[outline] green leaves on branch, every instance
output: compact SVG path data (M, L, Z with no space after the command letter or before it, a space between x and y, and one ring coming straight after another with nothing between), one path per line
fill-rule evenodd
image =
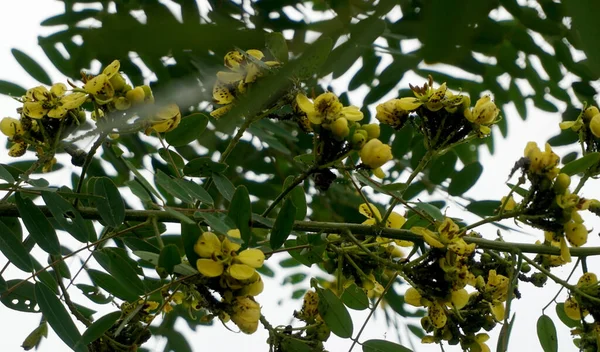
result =
M283 245L290 234L296 217L296 207L293 202L291 198L287 198L278 214L270 236L270 245L273 250L279 249Z
M93 190L94 194L102 198L95 200L95 204L103 221L109 226L116 228L122 224L125 218L125 207L124 202L116 185L107 177L101 177L96 180Z
M594 165L597 165L600 161L600 153L596 152L592 152L580 158L568 163L561 169L561 173L564 173L570 176L585 172L589 168Z
M23 221L30 234L41 248L49 254L60 255L61 253L60 244L56 232L41 210L35 205L31 199L27 198L22 198L20 193L16 193L16 204Z
M319 313L327 325L334 334L342 338L348 338L352 337L353 331L353 326L352 319L348 311L340 299L330 290L317 288L317 292L319 297L318 309Z
M181 147L189 144L199 138L199 137L206 128L208 123L208 117L200 112L183 117L178 127L166 134L166 142L175 147Z
M537 324L537 335L544 352L558 352L558 342L556 330L555 326L551 318L544 314L539 317Z
M411 350L403 346L396 343L390 341L374 339L366 341L362 344L362 351L365 352L412 352Z

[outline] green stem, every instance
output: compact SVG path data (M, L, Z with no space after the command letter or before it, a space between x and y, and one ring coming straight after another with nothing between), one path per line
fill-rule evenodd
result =
M518 211L507 212L497 215L489 217L488 217L477 222L464 227L461 230L462 233L466 232L471 229L475 228L488 223L497 222L497 221L509 218L514 218L524 214L525 210L516 210Z
M356 235L379 236L383 238L412 241L423 241L422 237L406 229L379 228L375 226L352 223L320 222L312 221L294 221L293 230L315 233L323 232L328 233L341 233L347 229ZM529 253L553 255L560 255L560 248L535 244L511 242L504 242L469 236L462 237L468 244L474 243L480 248L508 252L519 250L523 253ZM181 218L161 210L139 210L125 209L125 221L147 221L148 218L156 217L159 222L180 223ZM569 247L571 256L582 257L600 255L600 247ZM0 204L0 216L11 217L20 217L17 207L12 203ZM97 209L89 207L82 207L77 210L85 219L96 220L102 219ZM181 208L179 212L195 220L193 214L199 210ZM251 225L256 228L270 229L272 227L255 220ZM53 217L47 206L37 206L46 217ZM102 241L114 237L114 234L102 239Z
M406 187L402 193L402 195L404 194L412 182L416 177L427 165L431 159L435 155L435 151L431 150L428 150L421 160L418 165L413 171L406 182ZM390 206L387 210L381 221L381 224L385 225L387 220L393 211L396 205L400 203L400 198L394 198Z
M85 176L90 165L97 150L102 144L107 136L110 133L106 131L102 131L90 149L87 155L83 166L80 175L76 189L74 193L81 193L81 189L82 189ZM79 198L76 198L73 205L77 208L79 202Z
M276 198L262 214L261 217L267 217L272 210L283 200L288 193L292 191L295 187L301 183L313 173L318 169L313 167L312 167L296 177L291 184L286 187Z
M530 265L534 267L557 283L566 288L596 303L600 303L600 298L592 296L580 290L574 285L569 284L568 282L559 278L551 273L550 271L539 265L532 260L525 256L522 258L530 264Z

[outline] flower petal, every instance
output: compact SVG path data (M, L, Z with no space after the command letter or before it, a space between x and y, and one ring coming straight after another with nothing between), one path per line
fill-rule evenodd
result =
M250 279L253 275L255 271L255 269L254 268L244 264L233 264L228 267L228 274L232 277L239 280L246 280Z
M260 268L263 264L265 259L265 255L261 250L257 249L247 249L238 254L235 258L236 260L253 268Z
M359 213L365 216L370 219L374 219L381 220L381 214L375 205L371 203L362 203L359 207Z
M220 262L214 261L211 259L202 258L197 260L196 265L198 271L203 275L207 277L217 277L221 275L224 270L224 265Z

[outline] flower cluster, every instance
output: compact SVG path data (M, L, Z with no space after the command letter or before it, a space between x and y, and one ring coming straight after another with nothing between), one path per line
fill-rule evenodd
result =
M43 172L49 172L56 161L54 155L62 140L85 122L87 114L83 107L88 102L93 104L92 120L102 124L106 119L122 119L125 111L136 105L154 103L154 98L149 86L131 87L119 71L120 63L116 59L97 76L84 75L82 79L84 83L83 87L72 86L70 90L62 83L54 84L50 89L40 86L27 90L25 95L18 99L23 105L17 111L19 118L5 117L0 122L0 131L8 137L13 144L9 151L9 156L18 157L23 155L30 146L34 148L38 156L43 162ZM171 104L159 109L153 116L140 118L140 124L147 134L153 132L167 132L177 127L181 119L181 114L177 105ZM69 147L64 150L70 152Z
M226 54L224 58L224 65L229 70L217 72L217 81L213 87L213 98L215 103L222 106L212 111L210 115L216 118L221 117L232 109L234 101L241 95L245 93L251 85L260 77L268 73L271 69L280 65L278 61L262 61L266 57L261 50L251 49L244 52L238 51L231 51Z
M600 151L600 110L595 106L589 106L580 113L576 120L572 121L565 121L558 124L562 130L570 129L579 135L579 139L582 144L583 148L586 152L595 152Z
M393 158L390 146L381 142L378 138L380 134L380 130L378 124L362 124L358 123L363 119L363 113L355 106L343 106L336 95L330 92L325 92L318 96L312 101L303 94L297 94L295 101L295 108L300 125L304 126L304 130L315 132L317 139L317 163L324 164L343 158L353 150L358 151L364 167L372 170L377 177L384 178L385 174L380 168Z
M260 274L255 270L262 266L265 258L264 253L258 249L246 249L240 252L241 246L241 238L240 233L238 229L228 231L227 235L221 240L214 232L204 232L199 238L194 247L194 251L201 258L196 261L196 268L202 275L208 279L207 283L209 287L221 293L224 304L228 307L219 317L226 323L230 319L245 333L250 334L256 331L260 314L260 306L254 301L253 297L261 293L264 287Z
M423 227L412 227L411 231L423 237L423 239L431 248L429 252L406 270L406 274L412 286L405 293L405 303L418 307L425 307L428 314L420 321L425 331L432 333L421 340L425 343L438 343L445 340L452 344L460 343L464 349L477 349L489 352L489 347L484 343L489 337L484 333L480 333L481 329L489 330L498 322L504 320L504 304L508 296L509 278L503 274L508 270L505 261L497 261L489 260L489 254L484 253L480 255L480 262L475 259L475 244L468 244L465 240L465 234L451 218L445 218L437 227L435 232Z
M377 106L377 119L382 123L387 124L396 129L402 128L409 120L413 122L423 134L430 149L442 149L463 139L471 133L480 137L487 135L491 132L490 126L498 121L499 110L489 96L484 96L477 101L474 108L470 108L470 97L461 94L455 95L447 89L446 83L437 88L433 89L433 80L430 75L428 82L421 87L410 86L415 96L390 100Z
M596 351L600 346L600 306L597 301L600 300L600 284L595 273L587 272L580 277L576 285L574 290L571 290L570 295L564 303L564 313L571 319L575 321L575 326L571 333L571 335L579 337L573 341L581 351ZM591 316L592 322L585 317Z

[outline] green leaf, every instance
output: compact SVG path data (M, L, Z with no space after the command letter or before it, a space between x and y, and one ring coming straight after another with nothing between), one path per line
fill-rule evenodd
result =
M70 315L53 291L44 284L39 282L35 284L35 295L40 309L48 323L60 338L70 347L76 351L88 351L85 346L77 344L81 337L80 333L72 320Z
M14 235L12 235L12 231L0 220L0 241L0 250L8 260L18 268L26 272L31 272L33 269L33 265L29 253L21 241Z
M123 183L130 189L133 194L139 198L144 202L152 203L152 199L150 195L146 189L142 184L135 180L130 180Z
M226 234L231 228L222 218L217 215L213 213L205 212L199 212L199 211L194 214L194 217L198 217L203 218L206 223L210 226L213 231L222 234Z
M185 165L183 171L186 176L197 177L207 177L214 173L220 173L224 172L228 168L227 164L215 162L210 159L210 157L201 157L192 160Z
M281 342L281 350L283 351L306 352L310 352L315 350L305 342L301 340L294 338L286 338L284 337Z
M100 338L118 321L122 314L121 310L106 314L97 320L91 325L87 329L82 336L81 340L79 341L79 345L86 346Z
M55 26L62 25L75 26L77 23L89 18L96 18L100 13L100 11L96 9L85 9L81 11L69 11L65 13L50 17L41 22L40 26Z
M100 305L105 304L112 302L112 297L108 297L101 293L98 287L90 285L84 284L75 284L75 286L81 290L82 294L95 303Z
M169 149L161 148L158 151L159 156L171 167L175 167L178 171L184 168L185 163L181 155L174 151Z
M193 224L181 223L181 233L183 245L186 257L193 266L200 257L199 257L194 250L194 246L197 242L202 233L200 227L195 223Z
M17 49L12 49L11 51L14 57L17 61L30 76L42 83L49 86L52 85L52 81L49 76L46 72L35 60L25 53Z
M299 163L300 163L308 165L313 165L314 163L314 154L312 153L307 153L309 154L304 154L298 155L293 158L293 160Z
M30 198L22 198L20 191L16 195L16 204L22 219L31 236L40 247L42 249L48 253L57 255L61 254L59 241L56 232L48 220L38 206L36 206Z
M7 294L3 292L0 300L7 308L24 312L39 312L39 308L37 306L37 301L35 295L35 285L31 282L18 279L6 281L6 287L12 291ZM17 288L11 289L18 284L20 285Z
M138 251L134 251L133 254L139 257L143 260L148 262L153 265L157 266L159 259L159 254L150 252ZM199 272L186 263L182 263L175 266L173 271L178 274L186 276L191 275L197 274Z
M363 310L369 308L369 300L367 295L363 289L359 288L356 284L353 284L346 288L345 288L343 293L341 297L342 302L348 307L355 310Z
M213 173L212 175L215 185L223 197L230 202L235 192L235 187L228 178L223 175L219 173Z
M173 274L175 266L181 263L181 256L178 247L174 244L169 244L162 248L160 253L158 265L159 268L163 268L168 274Z
M586 155L567 164L562 168L560 172L572 176L584 172L590 167L597 164L600 160L600 153L596 152L593 152Z
M86 243L90 237L89 229L84 219L78 211L66 200L56 193L52 192L42 192L42 197L56 221L60 224L62 228L68 232L77 240L83 243Z
M296 208L292 200L289 198L285 200L283 205L276 218L270 237L270 245L273 250L275 250L279 248L283 245L290 234L295 220L296 212Z
M18 85L8 81L0 80L0 94L2 94L15 97L20 97L26 94L26 89Z
M348 311L340 299L329 289L316 289L319 297L318 309L319 313L327 325L334 334L342 338L348 338L352 337L353 331L353 326L352 319Z
M252 235L250 226L252 215L252 208L249 193L246 187L242 185L237 187L230 203L228 211L228 217L233 220L237 228L240 232L242 241L247 245L248 245Z
M94 258L122 285L139 296L145 293L145 287L142 281L139 277L136 271L137 267L137 263L129 258L128 258L126 253L120 248L103 248L105 249L95 251L93 254ZM123 253L119 253L120 250Z
M393 342L385 340L375 339L365 341L362 345L363 352L412 352L411 350L403 346Z
M558 343L556 329L554 324L551 318L544 314L539 317L537 324L537 335L544 352L558 352Z
M455 196L462 195L472 187L474 186L477 181L483 170L482 166L479 162L475 162L465 166L464 168L453 176L448 189L448 194Z
M158 192L144 177L131 162L125 159L122 159L125 164L130 171L135 175L138 182L158 198L161 199L161 195ZM88 185L88 189L90 189L89 187Z
M33 330L25 339L21 346L23 349L27 351L37 347L41 343L42 338L47 337L48 333L48 325L44 320L40 325Z
M410 146L413 138L414 130L414 126L407 124L394 134L394 139L392 143L392 152L394 157L398 159L402 159L405 154L410 150Z
M194 201L187 192L187 191L183 188L177 183L169 176L160 170L157 170L155 176L155 183L165 189L168 193L177 198L181 200L182 202L191 204L195 202Z
M442 221L444 220L444 216L439 208L431 204L422 202L418 202L414 203L415 208L416 208L422 211L431 216L434 220L438 221Z
M15 180L11 173L7 170L1 165L0 166L0 179L7 181L9 183L14 183L15 181Z
M590 63L590 67L596 75L600 75L600 48L597 44L597 41L600 36L600 29L595 24L597 14L600 13L600 3L593 0L585 0L587 1L569 2L564 2L567 12L572 18L573 27L577 32L586 55L588 58Z
M206 204L213 204L213 200L209 193L203 188L203 186L193 181L188 180L184 179L174 179L175 183L176 183L182 188L192 197L196 200Z
M199 138L199 137L206 128L208 123L208 117L201 113L196 113L183 117L178 127L166 134L166 141L171 145L177 147L185 146Z
M289 192L288 197L290 197L294 204L296 208L296 220L302 220L306 217L307 211L307 205L305 193L303 188L299 185L293 188L293 190ZM287 189L293 181L295 177L293 176L288 176L284 182L283 189Z
M308 47L301 57L291 63L293 72L300 80L308 79L318 72L321 67L326 60L334 44L331 38L325 37L322 36Z
M265 33L265 43L266 47L276 60L282 63L287 63L288 61L289 52L286 40L282 33L276 32L269 33Z
M564 324L570 328L573 328L581 326L581 321L572 319L566 315L564 308L564 303L562 302L557 304L556 303L555 309L556 313L559 318L563 323Z
M119 298L129 302L133 302L139 299L139 295L132 291L128 286L124 286L118 281L109 274L96 270L92 269L88 269L87 272L91 279L94 284L100 287L105 290L109 293Z
M494 211L500 207L501 202L497 200L483 200L479 201L473 201L466 206L467 210L477 215L482 216L490 216L494 215Z
M455 165L458 158L454 152L450 151L445 154L437 158L433 161L429 170L429 180L435 184L439 185L449 177L455 169Z
M108 177L100 177L95 181L93 194L104 198L103 199L99 199L94 202L102 219L107 225L115 228L120 226L124 222L125 216L125 207L124 202L116 185Z

